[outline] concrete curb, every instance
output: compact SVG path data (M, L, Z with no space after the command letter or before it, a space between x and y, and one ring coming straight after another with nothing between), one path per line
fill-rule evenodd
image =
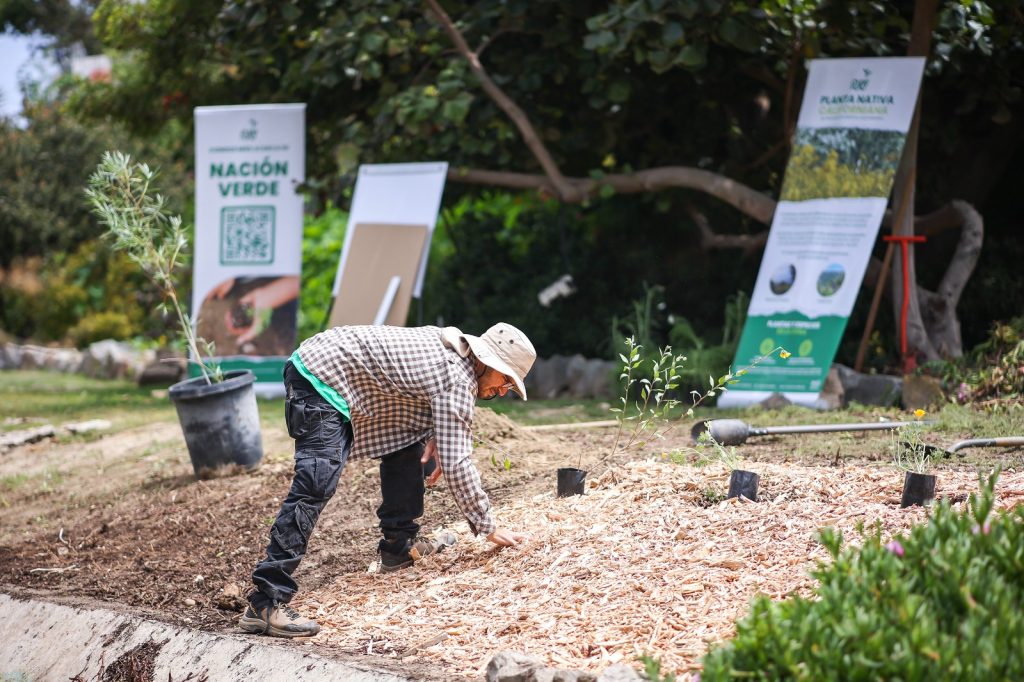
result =
M309 653L266 644L262 638L219 634L184 628L102 609L74 607L0 594L0 611L5 615L0 621L0 680L31 682L47 680L98 680L103 669L109 670L116 665L152 666L152 679L228 681L269 680L290 680L298 682L314 682L344 680L352 682L409 682L407 678L388 673L364 669Z

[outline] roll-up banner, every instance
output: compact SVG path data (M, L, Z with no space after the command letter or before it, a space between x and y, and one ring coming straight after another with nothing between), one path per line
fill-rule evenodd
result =
M192 304L193 320L198 336L214 343L216 356L224 370L245 369L254 371L258 396L282 395L282 366L295 347L301 265L304 197L296 191L305 176L305 104L201 107L195 108L195 249ZM192 367L191 375L198 375L198 368Z
M757 364L717 402L720 407L751 405L779 392L794 403L815 407L854 304L885 211L916 104L925 61L922 57L812 60L789 162L733 366L734 370ZM763 357L780 345L792 354L789 358Z

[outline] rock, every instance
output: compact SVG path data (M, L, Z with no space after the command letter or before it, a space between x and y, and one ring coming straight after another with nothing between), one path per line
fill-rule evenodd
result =
M535 682L535 671L544 667L543 663L538 658L518 652L503 651L496 654L488 664L485 679L489 682Z
M576 398L581 398L585 397L586 387L584 384L586 369L588 362L586 358L579 353L570 357L566 366L566 379L569 397Z
M136 376L136 384L141 385L156 385L169 386L181 381L186 377L187 367L187 359L180 353L167 349L162 349L155 354L155 358L143 366Z
M786 398L783 394L776 392L760 402L758 406L765 409L771 409L778 410L792 404L790 400Z
M581 671L558 669L545 666L541 660L533 656L517 652L504 651L497 654L489 662L486 673L486 682L596 682L597 678L592 674ZM610 678L608 682L631 682L639 678Z
M590 359L586 364L581 382L582 392L586 394L582 397L597 399L610 399L616 397L618 390L617 380L619 363L597 359Z
M819 397L819 403L826 409L833 410L843 408L846 404L845 390L840 378L838 369L834 366L829 370Z
M196 605L196 600L195 600L191 598L187 598L183 601L185 605L191 607Z
M110 421L101 419L94 419L81 422L63 424L62 428L73 434L85 433L90 431L110 429L112 425Z
M36 442L55 435L56 431L52 425L47 424L36 428L11 431L4 433L0 433L0 452L19 446Z
M48 353L46 348L40 346L28 345L21 346L21 360L18 368L26 370L44 369L46 364L46 360Z
M20 369L22 360L22 348L17 344L10 342L5 342L0 349L0 369Z
M77 371L82 361L82 353L74 349L50 349L44 361L44 365L47 370L55 371L65 373L73 373Z
M106 339L91 344L84 354L80 371L84 374L96 378L123 378L129 376L133 373L133 366L138 354L127 344L110 339Z
M867 374L859 373L846 366L837 363L832 366L837 370L840 381L843 387L846 403L858 403L866 405L893 406L899 402L902 391L903 380L899 377L885 375Z
M647 679L636 670L628 665L624 664L616 664L606 669L596 678L596 682L641 682Z
M568 384L566 376L566 369L570 358L557 354L546 359L538 358L526 378L527 394L538 399L551 399L563 395L568 389Z
M945 403L945 396L939 380L933 377L924 375L906 375L903 380L902 391L902 405L906 410L927 409Z
M245 609L247 602L243 597L241 589L235 583L227 583L221 590L214 599L214 605L218 608L236 612L240 612Z

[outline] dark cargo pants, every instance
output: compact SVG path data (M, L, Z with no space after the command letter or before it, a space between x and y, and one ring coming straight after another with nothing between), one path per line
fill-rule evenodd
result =
M265 558L256 566L252 578L257 590L248 598L254 607L263 608L270 600L288 603L299 588L292 575L305 555L309 538L322 511L334 493L352 446L353 434L351 425L288 361L284 369L286 423L289 434L295 441L295 467L292 485L272 527ZM382 502L378 512L382 534L380 549L394 553L404 552L420 527L414 521L423 514L423 470L419 460L424 448L423 443L417 443L380 459Z

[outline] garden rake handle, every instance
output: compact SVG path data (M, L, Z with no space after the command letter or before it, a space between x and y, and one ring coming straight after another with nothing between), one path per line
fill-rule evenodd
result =
M952 445L949 449L949 453L956 453L961 450L966 448L981 447L1005 447L1024 446L1024 437L1017 436L1017 437L982 438L963 440Z

